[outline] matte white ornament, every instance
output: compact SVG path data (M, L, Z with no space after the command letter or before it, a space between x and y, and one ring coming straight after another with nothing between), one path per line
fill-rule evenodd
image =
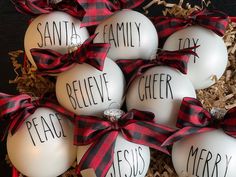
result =
M195 56L191 56L188 65L188 72L187 76L189 77L193 84L195 89L203 89L209 87L215 83L214 76L218 79L222 76L226 68L228 59L228 55L226 46L222 38L212 31L208 29L198 26L191 26L173 33L166 41L163 48L166 50L176 50L196 46L201 45L195 50L199 57L199 58Z
M155 57L158 45L158 37L156 29L152 23L147 17L140 13L132 10L124 9L114 14L110 17L105 20L98 25L94 33L98 33L93 43L110 43L111 47L108 53L108 57L114 60L121 59L149 59Z
M30 177L54 177L58 176L66 171L72 164L76 158L76 146L73 145L73 125L69 120L62 116L58 113L51 109L45 108L39 108L30 116L26 120L13 136L9 132L7 139L7 151L10 159L13 165L23 174Z
M148 170L150 162L150 152L149 147L133 143L126 140L122 137L118 135L115 146L114 153L114 158L113 163L108 172L107 173L106 177L119 177L128 176L145 177L146 174ZM77 163L78 161L78 164L82 157L89 147L90 146L79 146L77 152ZM87 171L89 172L84 171L83 173L83 177L90 177L91 172Z
M63 54L67 53L70 47L73 46L82 44L90 35L85 27L81 28L80 26L81 22L74 17L64 12L55 11L48 14L44 14L39 16L32 21L26 31L24 41L24 45L26 54L30 62L36 67L36 65L29 50L33 48L50 49L54 50Z
M185 175L192 177L217 177L215 176L222 177L235 177L236 173L236 154L235 149L236 143L236 139L226 134L221 130L214 130L214 131L191 135L175 143L174 143L172 151L172 158L173 164L178 176Z
M123 73L115 62L108 58L106 58L103 71L100 71L88 64L76 64L69 70L62 73L58 75L56 83L56 94L58 101L62 106L78 115L94 115L99 116L103 115L103 111L107 109L112 103L116 103L113 108L118 108L122 105L125 88L125 79Z
M126 176L145 177L146 174L148 170L150 162L150 151L149 147L142 145L130 142L126 140L120 135L118 135L115 143L113 163L106 175L106 177L121 177ZM115 119L119 119L124 112L120 110L116 109L109 109L104 112L104 116L108 119L112 121L115 121ZM77 155L77 163L79 163L85 153L88 149L89 145L85 146L78 146ZM83 177L89 177L94 176L94 171L90 169L81 171Z
M177 115L181 104L182 99L185 97L191 97L195 98L196 96L195 91L190 81L187 77L177 70L173 68L165 66L157 66L149 69L142 75L135 79L131 84L129 88L127 93L126 98L127 109L130 110L134 108L140 110L153 112L155 115L155 121L158 123L173 127L175 127Z

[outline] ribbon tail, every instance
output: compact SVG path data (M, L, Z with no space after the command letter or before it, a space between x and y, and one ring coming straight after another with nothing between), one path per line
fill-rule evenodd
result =
M52 9L51 7L45 5L41 7L43 7L42 9L39 4L35 4L30 0L26 0L25 3L30 10L31 10L33 14L37 15L41 14L50 13Z
M137 77L137 74L140 69L140 67L149 63L150 62L149 60L135 59L120 59L122 60L117 60L116 62L126 77L126 83L129 83Z
M194 46L192 47L183 49L178 51L176 54L178 56L179 60L178 59L174 65L177 69L184 74L188 74L187 73L188 68L187 68L190 58L191 54L192 55L198 58L199 58L199 57L196 52L193 51L197 49L196 48L200 47L198 46ZM179 51L179 55L178 53Z
M92 66L101 71L103 70L105 60L107 56L107 54L110 48L110 44L106 43L93 43L94 38L98 35L96 34L94 34L88 38L76 52L75 50L74 56L77 56L76 62L81 64L85 62L86 63Z
M188 24L187 20L179 18L176 18L164 16L159 16L155 17L152 17L151 20L153 23L158 33L159 38L162 40L164 40L175 32L187 27L188 25Z
M201 128L203 127L195 127L187 126L189 127L185 127L179 130L167 138L162 144L162 146L167 146L171 145L177 141L181 140L183 138L187 137L191 135L202 133L210 131L215 130L215 128L205 127Z
M232 22L236 22L236 17L229 17Z
M17 1L19 0L11 0L12 3L15 7L17 11L23 14L31 14L32 13L30 9L24 4L20 2Z
M41 75L56 74L60 73L69 69L71 66L72 64L70 60L69 62L70 56L67 54L62 55L62 54L56 51L49 49L42 49L34 48L30 50L32 56L37 66L37 72L41 74Z
M147 111L142 111L135 109L131 109L129 112L133 113L133 115L135 118L135 120L142 121L147 121L155 123L154 122L155 114L151 112Z
M229 22L229 18L228 15L221 11L217 10L207 10L205 9L199 12L195 15L197 19L197 23L202 26L213 31L214 32L218 35L222 37L224 35Z
M40 7L39 2L35 1L31 2L33 1L27 0L23 1L17 0L11 0L11 1L14 5L18 12L19 10L19 12L24 14L35 15L41 15L39 14L49 13L51 10L51 8L46 6L46 5L43 4L45 3L41 3L42 8Z
M123 136L127 141L129 141L135 143L144 145L160 151L166 154L170 155L170 154L169 150L165 147L161 146L164 141L175 132L175 130L163 125L160 125L152 122L144 121L137 121L139 122L128 124L123 132L122 130Z
M59 113L65 117L66 118L73 122L74 122L75 114L60 106L58 102L56 100L48 99L48 100L46 99L42 101L45 101L41 103L40 104L41 107L45 107L53 109L55 112L56 110L58 114Z
M12 169L12 177L19 177L19 173L17 169L13 166Z
M101 71L103 71L105 60L107 56L107 54L110 48L110 44L104 43L94 43L96 44L92 44L88 46L87 45L87 49L85 49L85 54L87 58L86 64L87 63L91 65L97 69Z
M176 125L178 128L182 128L191 126L192 127L204 127L209 126L210 122L210 121L212 118L211 114L205 109L202 106L201 102L198 100L194 98L188 97L184 97L186 98L183 98L179 111Z
M129 1L125 0L120 0L121 8L124 9L132 9L137 7L143 3L145 1L143 0L127 0Z
M64 1L55 3L47 0L11 0L18 12L19 11L21 13L30 15L35 16L43 14L46 14L56 10L65 12L73 16L82 20L83 17L85 13L84 9L75 1Z
M6 94L4 93L0 93L0 117L3 117L12 113L13 113L22 107L22 105L28 102L31 98L29 95L25 94L17 95L18 96Z
M116 139L118 135L118 131L112 131L105 135L100 139L90 146L89 148L82 158L78 165L76 170L77 174L80 174L81 171L88 169L94 169L95 172L97 176L101 177L105 177L113 162L114 150Z
M111 3L107 0L99 0L101 1L93 0L77 0L77 1L82 7L86 13L85 14L82 21L81 26L82 27L87 27L97 25L103 20L109 16L113 14L113 8L111 7Z
M236 138L236 115L235 117L236 113L236 107L233 107L235 108L230 108L232 109L228 110L223 119L221 124L221 128L223 129L225 133L232 137Z
M78 18L81 22L86 12L84 10L80 5L80 4L75 1L71 1L63 3L63 2L62 0L59 4L59 10L67 13L77 18Z
M164 50L159 53L157 57L157 61L158 60L162 63L166 65L177 69L184 74L187 74L187 66L191 55L198 57L198 55L192 50L196 50L195 49L200 46L194 46L192 47L183 49L174 51L166 51Z

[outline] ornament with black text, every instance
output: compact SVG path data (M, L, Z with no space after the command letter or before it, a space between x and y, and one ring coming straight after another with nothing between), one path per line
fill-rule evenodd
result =
M144 177L146 174L148 170L150 162L150 152L149 147L133 143L126 140L119 135L116 140L113 163L108 172L107 173L106 177L122 177L126 176L135 177ZM86 151L88 150L89 146L78 146L77 155L77 162L79 162ZM85 170L83 173L83 177L90 177L90 173Z
M108 53L108 57L114 60L121 59L138 59L136 58L148 59L152 58L156 53L158 45L158 36L155 28L151 21L147 17L140 13L132 10L125 9L115 13L97 26L95 33L98 33L94 41L96 43L110 43L111 47Z
M181 176L185 175L191 177L235 177L236 173L236 155L235 148L236 142L235 138L231 137L226 134L221 130L214 130L214 131L198 134L192 135L174 143L172 150L172 161L175 169L178 175Z
M125 79L123 73L115 62L106 57L103 71L100 71L88 64L76 64L69 70L62 73L58 75L56 83L56 93L58 101L62 106L78 115L82 114L85 115L102 115L104 110L108 108L111 103L116 103L117 108L122 105L123 101L124 92L125 86Z
M208 29L198 26L191 26L180 30L172 34L166 41L163 48L166 50L176 50L196 46L200 46L194 50L199 56L191 56L190 60L188 64L188 71L187 75L193 83L195 89L203 89L209 87L215 83L215 76L218 80L222 76L226 68L227 63L228 59L228 55L226 46L222 38L212 31Z
M30 177L54 177L63 174L72 164L76 158L76 146L73 145L73 127L71 122L58 113L48 108L38 108L32 115L28 117L14 135L9 132L7 139L7 151L10 159L13 165L23 174Z
M47 49L51 49L64 54L68 52L68 47L80 45L89 37L89 33L85 27L81 28L81 22L74 17L64 12L55 11L48 14L43 14L34 19L30 24L25 34L24 45L26 54L30 62L36 67L35 63L30 53L30 49L34 48Z
M126 176L135 177L144 177L146 174L148 170L150 162L150 151L148 146L146 146L128 141L125 139L119 134L116 139L115 142L113 161L112 165L111 166L106 175L106 177L122 177ZM104 112L104 117L109 120L111 121L115 121L121 117L124 113L122 110L116 109L109 109ZM86 151L89 149L90 145L86 145L88 146L78 146L77 155L77 162L79 163L81 160ZM91 175L91 171L89 170L84 170L80 173L83 174L83 177L90 177Z
M175 127L177 115L181 104L182 98L187 96L192 97L196 97L195 91L190 81L187 77L177 70L173 68L165 66L156 66L149 69L143 74L135 79L131 84L127 92L126 98L127 110L134 109L138 109L144 111L149 111L154 113L156 117L156 122L162 124L173 127Z

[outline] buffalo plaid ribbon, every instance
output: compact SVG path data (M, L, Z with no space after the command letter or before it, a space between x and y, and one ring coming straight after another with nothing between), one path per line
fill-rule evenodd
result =
M12 177L19 177L19 173L15 167L13 165L12 167Z
M113 162L114 150L116 139L119 133L128 141L135 143L144 145L161 151L167 154L169 154L168 150L159 146L165 141L165 140L174 130L165 126L154 123L154 114L150 112L140 111L134 109L131 110L116 121L112 122L107 120L104 120L98 117L90 116L80 116L76 117L75 122L75 134L74 145L87 145L92 144L82 158L77 168L77 172L79 175L81 171L89 168L93 168L97 176L102 177L106 176L106 174Z
M97 43L93 44L92 42L96 35L93 35L85 41L77 50L71 53L64 54L64 55L60 53L50 49L39 49L37 48L31 49L31 53L38 68L38 72L44 74L55 74L60 73L67 70L71 68L72 64L77 63L81 64L85 63L89 64L97 69L101 71L103 70L104 62L107 55L107 53L110 47L110 44L104 43Z
M190 135L197 134L214 130L218 128L222 128L225 133L231 136L236 138L236 107L233 108L228 111L222 119L217 119L210 114L207 110L203 108L201 102L194 98L186 97L184 98L183 98L181 106L179 112L176 126L180 129L169 137L166 140L163 144L163 146L166 146L171 144L185 137Z
M82 26L91 26L99 24L100 22L106 18L111 15L115 12L122 9L130 9L134 8L138 6L144 2L144 0L100 0L77 0L77 1L84 9L86 13L85 14L82 21Z
M21 13L28 14L32 16L36 16L42 14L49 13L52 11L61 11L65 12L82 20L83 17L85 13L84 9L75 1L77 0L61 0L60 2L56 3L55 3L51 0L11 0L11 1L15 6L16 9Z
M157 66L163 65L172 67L177 69L184 74L188 73L187 72L187 65L191 55L197 56L197 54L192 50L199 46L195 46L197 47L193 47L180 50L172 51L168 51L162 50L164 51L159 52L155 59L150 60L136 59L125 59L117 60L116 62L120 67L126 77L126 78L128 85L136 78L141 75L147 70L152 67Z
M16 96L3 93L0 93L0 121L3 122L7 121L8 125L9 126L3 127L5 128L3 137L1 137L3 141L9 130L13 135L28 117L34 113L37 108L41 107L45 107L50 108L64 115L72 120L73 120L74 116L74 114L66 110L62 107L57 104L54 100L40 99L35 100L30 96L26 94L21 94Z
M158 36L161 38L165 38L169 36L175 32L182 29L192 25L199 25L203 27L211 30L220 36L223 36L226 30L226 28L228 24L228 16L224 13L220 11L216 10L208 10L204 9L204 10L194 12L189 16L186 19L182 18L169 17L165 16L156 17L152 17L152 20L158 32Z

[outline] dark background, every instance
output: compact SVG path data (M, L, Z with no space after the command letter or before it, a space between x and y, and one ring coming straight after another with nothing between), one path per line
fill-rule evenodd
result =
M13 80L16 76L13 70L12 64L9 58L8 52L20 49L23 50L24 48L23 46L24 34L27 28L30 17L26 15L23 15L17 12L14 7L9 0L0 0L0 92L4 92L6 93L13 94L17 93L16 89L14 84L9 84L9 80ZM221 10L225 12L231 16L236 16L236 0L212 0L212 5L209 7ZM5 147L5 142L0 143L0 177L10 177L11 175L9 167L5 163L5 156L6 152ZM151 15L156 15L160 14L161 7L160 9L155 6L151 9ZM201 0L188 0L192 4L200 4ZM170 0L167 2L178 2L178 0ZM143 10L139 9L141 12Z

